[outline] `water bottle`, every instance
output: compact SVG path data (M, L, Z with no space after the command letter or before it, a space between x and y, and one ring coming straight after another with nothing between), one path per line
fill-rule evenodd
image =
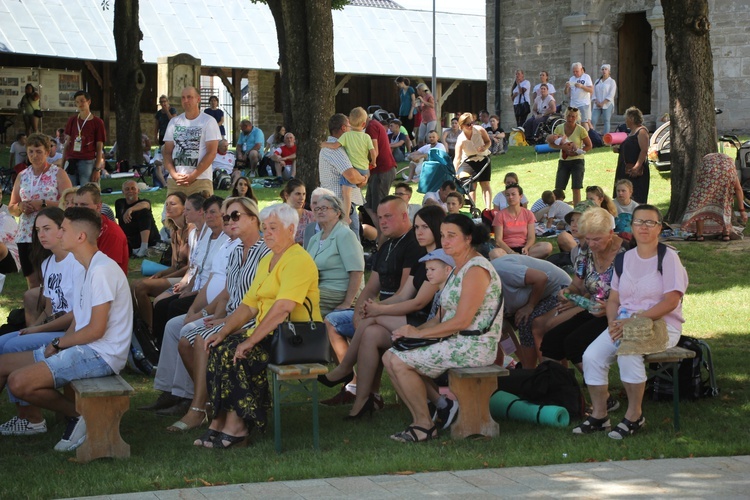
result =
M622 306L618 308L616 320L631 318L631 314ZM619 347L621 343L622 337L621 338L617 340L614 344L616 348L620 348Z
M585 297L581 295L574 294L568 293L563 293L564 297L571 302L577 306L587 310L588 311L593 314L600 312L602 307L600 303L594 300Z

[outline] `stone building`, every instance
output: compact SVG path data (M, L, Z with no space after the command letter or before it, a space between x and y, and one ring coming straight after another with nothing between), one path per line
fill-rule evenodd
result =
M557 101L562 102L564 84L571 75L570 64L580 61L595 82L602 63L610 64L618 87L613 125L624 122L622 114L630 105L638 106L644 113L647 123L652 129L660 117L669 110L664 40L664 18L659 0L573 0L549 2L533 2L486 0L487 32L488 107L501 110L502 124L514 123L510 91L516 68L523 69L532 86L537 83L539 70L548 70L551 82L558 88ZM750 45L747 40L750 21L750 4L745 0L709 0L709 17L711 24L711 42L713 54L715 105L724 111L717 119L717 129L722 132L747 132L750 128ZM496 99L497 78L500 85L500 99ZM494 50L498 40L499 51Z

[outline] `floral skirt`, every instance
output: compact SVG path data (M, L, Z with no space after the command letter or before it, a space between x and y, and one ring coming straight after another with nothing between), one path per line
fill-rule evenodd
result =
M271 409L272 400L266 370L269 361L268 342L262 342L255 346L247 355L246 359L233 363L233 358L238 345L248 338L246 333L229 335L219 346L212 348L209 355L207 371L207 385L209 397L215 413L234 411L242 418L250 432L254 429L264 432L266 428L268 415Z
M393 348L389 350L398 357L406 364L412 367L419 373L431 378L436 378L451 368L460 368L486 366L493 364L497 356L498 342L497 337L487 334L473 337L456 335L445 341L416 349L405 351L399 351Z

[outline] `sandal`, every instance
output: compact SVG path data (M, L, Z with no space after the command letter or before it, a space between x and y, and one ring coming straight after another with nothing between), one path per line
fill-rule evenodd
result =
M611 439L621 440L626 437L630 436L645 426L645 417L641 416L634 423L626 418L625 418L614 428L612 430L608 435Z
M573 434L589 434L600 431L605 431L611 428L610 418L606 417L599 419L589 416L583 422L573 429Z
M724 242L729 242L731 239L729 234L727 233L722 233L720 239Z
M213 441L220 433L219 431L213 429L209 429L204 432L201 436L196 439L193 443L194 446L205 447L206 443Z
M422 427L412 425L407 427L404 431L390 436L393 440L401 442L419 442L431 440L437 437L437 426L433 425L429 430ZM422 440L417 436L416 431L423 432L425 436Z
M685 241L696 242L703 242L704 238L702 234L695 234L688 236L685 240Z
M172 432L185 432L193 429L199 427L208 423L208 415L206 409L202 409L197 407L190 407L189 410L192 411L199 412L204 414L204 416L198 425L191 426L180 420L167 427L167 431Z
M228 449L234 447L247 447L250 435L236 436L229 435L223 432L218 432L216 436L212 440L207 442L204 446L208 448L217 449ZM207 446L209 444L212 446Z

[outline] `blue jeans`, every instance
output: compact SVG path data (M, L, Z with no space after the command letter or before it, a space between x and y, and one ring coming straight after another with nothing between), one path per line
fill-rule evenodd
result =
M12 332L0 337L0 354L23 352L34 350L51 342L54 338L63 336L65 332L45 332L33 334L20 335L19 332ZM8 388L8 395L11 403L27 406L27 403L15 397Z
M69 159L68 162L67 172L73 186L82 186L91 181L95 160L83 160Z
M600 117L602 118L604 126L603 130L602 135L609 133L611 130L611 117L613 113L614 105L610 105L608 108L604 108L593 107L592 112L592 117L591 124L592 128L596 128Z
M350 221L351 219L350 228L355 234L359 242L360 239L360 224L359 213L357 205L352 204L350 212Z
M349 338L353 338L355 331L353 321L354 309L346 309L329 313L325 318L325 321L331 324L339 335Z
M48 358L44 358L45 345L34 351L34 361L39 362L44 362L48 367L53 377L55 389L60 388L74 380L103 377L114 374L113 370L101 357L97 352L87 345L77 345L65 349L54 354Z

